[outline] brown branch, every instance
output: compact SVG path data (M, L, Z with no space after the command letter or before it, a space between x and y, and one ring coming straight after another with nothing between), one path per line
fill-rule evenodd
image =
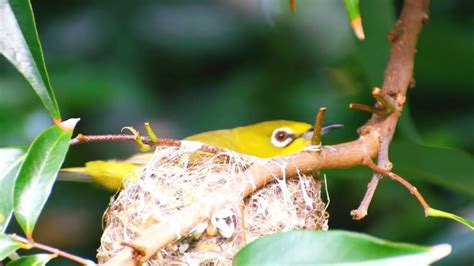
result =
M321 107L317 115L314 126L312 139L311 140L311 144L316 146L321 144L322 129L324 120L325 113L327 109L325 108L327 107Z
M36 248L41 250L46 251L56 256L60 256L80 264L83 265L96 265L96 263L90 260L82 258L78 256L69 253L50 246L43 244L35 242L32 242L27 239L22 237L15 234L8 235L18 241L23 243L32 248Z
M416 197L422 206L425 212L425 215L428 216L428 212L431 207L429 205L425 200L421 194L419 192L416 187L415 187L410 183L402 177L390 171L391 170L384 169L375 164L370 158L366 158L363 163L376 172L386 176L388 176L395 181L396 181L403 185L410 193Z
M70 145L75 145L87 143L100 142L136 142L136 135L120 134L115 134L93 135L87 135L79 134L74 138L70 140ZM174 146L179 147L182 145L182 141L168 138L160 138L156 141L152 141L149 137L141 136L142 142L148 145L155 146ZM217 154L225 151L221 148L203 144L201 148L202 151Z
M427 22L428 12L429 0L405 0L401 14L395 26L389 34L389 39L391 43L390 55L386 70L382 90L375 93L383 94L389 102L394 104L394 111L386 117L381 117L377 115L373 115L366 125L372 125L378 128L381 135L381 144L379 153L377 157L377 165L382 168L390 170L392 165L389 159L388 152L391 141L405 102L407 89L410 85L413 79L414 55L415 57L417 40L423 24ZM375 172L369 184L367 192L359 207L351 212L354 219L361 219L366 216L370 201L376 189L380 175Z
M241 195L239 201L270 182L274 181L276 177L280 178L284 175L288 177L295 176L298 170L304 172L320 169L346 168L361 165L365 157L374 158L378 151L379 143L377 130L371 130L355 141L331 146L331 149L323 149L319 152L304 151L289 155L269 159L265 165L254 164L242 174L234 178L245 180L253 177L253 182L241 182L247 185L243 188L233 186L222 192L222 196L218 198L234 198L230 195ZM136 265L146 260L169 243L176 240L181 236L186 235L199 224L208 220L212 213L228 204L228 200L219 201L204 199L202 201L182 209L172 217L167 217L158 224L142 233L140 237L125 246L122 250L106 263L106 265ZM283 161L288 163L283 173L280 165ZM210 195L209 199L217 198Z
M390 172L391 166L388 156L388 148L392 138L405 101L406 91L412 79L415 52L418 35L424 22L426 23L429 0L405 0L401 15L396 25L389 35L389 39L392 43L389 61L387 66L382 90L380 91L388 101L394 103L394 110L386 116L374 115L359 131L360 136L358 140L332 146L334 149L323 149L319 152L303 151L290 155L269 159L266 165L253 165L242 175L235 177L240 178L251 176L254 180L254 185L247 185L244 189L244 193L239 195L244 198L274 179L283 175L289 177L295 175L297 170L304 172L321 169L344 168L365 164L368 158L377 157L377 165L373 164L375 172L369 185L367 194L358 210L362 213L361 218L366 215L369 204L378 183L380 176L379 172L386 174L406 187L419 199L425 209L428 205L422 199L417 190L402 178ZM179 211L176 217L168 217L155 226L150 228L106 263L106 265L136 265L146 260L170 242L177 240L182 235L186 235L196 226L200 223L208 220L211 214L228 202L210 202L203 198L202 201ZM237 190L241 192L240 188L234 187L222 192L226 195L235 195ZM283 171L278 165L283 161L288 162L287 166Z

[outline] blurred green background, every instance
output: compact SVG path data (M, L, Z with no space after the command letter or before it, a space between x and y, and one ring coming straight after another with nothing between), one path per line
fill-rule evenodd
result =
M357 137L356 130L369 118L369 114L348 109L348 104L352 102L373 104L370 92L372 87L381 85L389 47L386 36L401 8L401 1L381 0L365 0L360 4L367 39L362 42L356 40L349 26L342 0L297 1L297 14L292 16L286 0L142 1L70 1L32 1L38 29L51 79L64 118L81 117L77 132L92 134L119 133L122 127L131 125L140 129L143 122L150 121L160 136L179 138L202 131L239 126L265 120L280 119L300 120L312 123L319 107L328 106L326 121L330 123L343 123L345 128L325 137L325 144L331 144L351 140ZM415 142L429 146L461 149L472 154L474 149L474 2L470 0L431 1L431 20L423 30L417 51L415 69L416 89L409 89L409 100L395 138L395 142ZM387 239L421 244L452 243L454 253L438 265L473 265L474 236L469 230L451 221L424 218L422 210L417 201L399 185L385 178L380 184L366 218L362 221L352 221L349 211L357 207L364 194L371 173L364 169L327 172L330 197L330 227L364 232ZM92 259L100 241L102 214L112 194L92 184L76 184L58 182L35 231L35 239ZM5 59L0 59L0 146L28 145L36 135L51 123L48 115L37 97L23 78ZM446 210L474 219L474 205L471 196L415 179L414 183L434 207ZM74 145L68 155L66 166L78 166L89 160L126 157L137 151L134 144L104 144ZM67 261L57 259L55 265L68 265Z

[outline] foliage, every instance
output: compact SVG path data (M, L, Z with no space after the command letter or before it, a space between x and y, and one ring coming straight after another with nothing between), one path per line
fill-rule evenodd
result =
M144 117L158 117L163 133L177 131L177 126L169 121L175 120L187 128L176 135L283 117L290 119L311 121L317 106L327 106L329 120L343 122L348 130L325 140L329 144L353 138L355 130L366 118L345 109L349 102L364 100L370 87L380 84L387 51L385 35L393 22L394 5L390 1L361 2L367 39L362 43L354 43L340 18L344 11L337 3L305 3L300 0L298 14L294 18L279 14L270 14L274 30L262 30L262 23L257 15L248 14L252 19L238 15L238 6L229 20L227 12L233 12L221 4L199 3L164 4L160 3L141 3L131 7L124 1L118 1L116 8L110 12L99 3L93 3L91 12L67 4L55 3L53 7L66 13L56 21L41 17L37 20L45 25L46 51L53 51L49 65L59 89L58 96L68 117L80 112L86 128L108 132L125 124L142 121ZM435 19L426 29L420 41L416 70L417 89L411 92L409 103L399 125L399 134L396 138L404 141L391 146L394 170L418 183L435 205L456 212L472 207L473 158L471 154L474 149L474 140L471 135L474 116L471 102L472 84L472 29L465 26L471 19L465 13L472 4L458 0L449 4L433 3L432 15ZM67 130L56 124L43 131L50 123L33 98L23 88L27 86L7 66L0 63L0 70L6 71L0 82L2 96L0 100L0 146L26 144L35 138L28 148L0 148L0 194L7 196L0 203L0 231L5 232L13 210L23 232L30 238L50 193L58 171L65 159L75 122ZM379 233L389 238L428 243L434 234L449 232L445 223L440 231L437 222L415 219L401 230L396 217L386 211L398 208L397 217L412 217L413 199L407 197L401 198L396 190L383 194L366 223L361 226L346 223L349 210L362 194L364 183L357 175L368 177L367 172L355 174L345 170L329 176L331 196L344 195L330 212L335 226ZM29 0L8 0L0 3L0 51L25 78L38 95L53 121L59 124L61 117L55 94L51 85ZM348 233L334 231L327 235L311 232L297 238L309 241L305 248L321 245L320 237L333 237L341 248L350 246L341 243L364 243L377 250L395 246L420 251L432 259L428 247L403 246ZM124 152L116 147L106 149L99 145L70 154L75 164L95 156L115 155ZM243 254L268 247L267 241L278 239L288 248L298 231L259 240L241 251L238 258L257 259ZM0 259L19 249L28 247L0 232ZM51 259L51 255L39 254L11 261L8 265L43 265ZM351 21L359 15L359 1L345 0ZM38 14L48 15L49 3L38 3ZM109 21L119 21L126 18L136 24L120 27ZM73 188L72 194L82 198L86 192ZM433 43L445 42L443 54ZM93 241L87 252L92 257L96 248ZM348 187L359 187L359 191L344 193ZM68 216L78 211L69 209L60 215ZM55 228L47 225L41 230L51 233ZM63 199L49 205L57 210ZM154 24L149 21L154 16L159 23ZM435 210L434 215L447 215ZM171 32L164 25L173 25ZM69 200L66 204L74 204L75 200ZM93 213L88 205L86 213Z
M234 260L234 265L271 264L277 261L281 264L344 265L348 264L353 265L385 265L389 264L398 265L427 265L436 261L449 254L451 249L449 245L444 245L429 247L390 242L362 234L344 231L333 230L328 232L314 231L293 231L267 236L253 242L239 251Z

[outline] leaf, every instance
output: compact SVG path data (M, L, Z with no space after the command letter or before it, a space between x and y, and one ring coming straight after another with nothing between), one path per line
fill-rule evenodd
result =
M267 236L259 239L251 243L240 250L234 258L233 264L238 265L261 264L297 264L301 265L305 264L344 265L427 265L448 255L451 250L451 246L447 244L443 244L430 247L391 242L373 237L363 234L345 231L333 230L328 232L318 231L293 231Z
M0 195L2 195L2 199L0 202L0 233L5 232L7 226L11 218L13 210L13 191L16 174L20 165L24 158L24 154L27 148L0 148Z
M26 158L20 167L15 185L13 201L14 203L14 215L28 238L31 240L32 233L38 218L50 194L54 182L66 155L73 129L79 119L70 119L57 125L55 125L43 131L33 142L28 149Z
M5 265L10 266L41 266L45 265L52 259L56 257L57 257L57 255L51 254L36 254L34 255L24 256L10 262Z
M395 142L390 145L390 157L394 166L394 172L402 176L408 180L414 180L419 179L442 186L449 189L464 193L474 198L474 160L472 156L463 151L445 148L438 148L406 143L399 143Z
M28 81L40 98L52 118L56 121L61 121L60 113L53 89L50 83L42 51L41 45L36 28L33 12L29 0L0 0L0 53L6 57Z
M24 245L20 242L3 233L0 233L0 262L10 255L11 254L20 248Z
M443 211L431 208L427 210L427 216L434 217L445 218L453 220L465 225L466 226L472 230L474 230L474 222L467 219L448 212Z
M344 3L350 19L351 25L355 34L357 38L361 40L365 39L365 36L364 31L362 26L362 22L360 14L359 4L359 0L344 0Z

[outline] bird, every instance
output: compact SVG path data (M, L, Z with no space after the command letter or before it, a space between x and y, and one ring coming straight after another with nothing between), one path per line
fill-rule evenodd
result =
M291 121L287 120L274 120L228 129L224 129L205 132L189 136L184 139L190 141L198 141L213 146L218 147L261 158L267 158L285 155L297 152L310 145L313 134L313 129L312 125L304 122ZM114 191L119 190L122 186L122 182L124 177L131 174L136 176L146 163L154 154L149 152L135 155L125 160L91 161L86 163L84 167L75 167L62 169L59 179L69 181L91 181L98 184L107 189ZM321 134L323 135L334 129L344 126L340 124L331 124L321 128Z

